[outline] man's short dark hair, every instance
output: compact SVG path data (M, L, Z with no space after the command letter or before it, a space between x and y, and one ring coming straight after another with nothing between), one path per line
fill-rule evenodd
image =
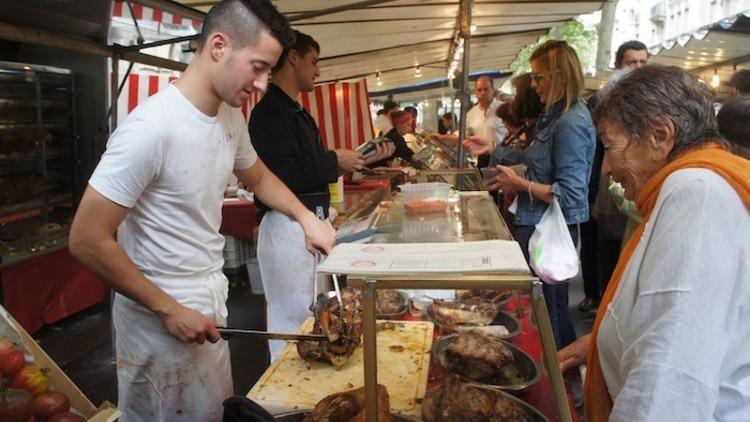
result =
M404 108L404 112L405 111L411 114L416 118L418 114L418 110L414 107L412 106L408 106Z
M626 42L619 46L616 52L615 61L615 68L619 68L622 64L622 62L625 53L629 50L642 51L647 49L646 45L639 41L635 40L631 40Z
M400 107L400 105L394 101L390 101L390 100L384 103L383 109L384 109L386 113L390 112L390 111Z
M378 116L383 115L386 113L384 109L381 109L376 112L377 117Z
M744 69L734 73L730 80L729 85L734 88L742 95L746 95L750 94L750 69Z
M275 72L281 69L290 50L295 50L301 56L303 56L309 52L315 50L319 55L320 51L320 45L313 37L297 30L294 30L294 34L296 38L294 44L289 47L284 49L278 60L276 65L272 70Z
M259 42L262 31L266 31L278 41L285 48L295 43L295 36L286 18L273 6L269 0L224 0L212 6L204 20L201 34L198 40L199 50L207 41L210 34L217 32L223 32L239 47L255 46Z
M696 77L677 67L658 65L647 65L631 72L617 84L594 110L595 123L598 128L602 122L614 125L629 134L633 142L641 142L651 133L653 126L669 119L675 127L673 156L691 147L712 141L728 144L719 136L713 105L713 94L709 88Z
M739 96L724 104L717 115L718 126L720 134L731 143L735 145L746 147L750 147L750 96Z

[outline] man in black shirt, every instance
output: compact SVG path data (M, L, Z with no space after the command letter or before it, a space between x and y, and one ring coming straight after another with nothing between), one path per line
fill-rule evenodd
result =
M301 91L313 91L315 79L319 76L318 61L320 47L313 38L296 30L297 41L293 48L284 51L273 70L271 83L267 92L252 112L249 125L250 137L259 157L273 173L287 185L308 208L323 218L327 218L330 200L328 184L336 182L339 175L359 169L364 165L392 154L394 149L392 145L378 148L374 154L365 158L360 152L344 149L325 151L315 120L296 100ZM296 332L300 325L309 314L308 308L312 300L314 257L302 247L298 247L297 238L303 234L300 225L282 214L272 210L256 199L260 224L258 255L262 279L268 305L267 310L268 330L278 332ZM284 342L271 342L271 355L274 359L282 350Z

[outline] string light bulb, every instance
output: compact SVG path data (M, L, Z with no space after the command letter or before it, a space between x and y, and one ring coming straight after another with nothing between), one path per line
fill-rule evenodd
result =
M422 76L421 70L419 65L416 65L415 68L415 77L418 78Z
M376 73L376 85L378 86L382 86L383 84L383 83L380 77L380 73L378 70Z

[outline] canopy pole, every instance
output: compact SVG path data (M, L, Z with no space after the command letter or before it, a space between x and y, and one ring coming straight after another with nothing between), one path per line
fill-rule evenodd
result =
M468 110L470 99L468 88L469 78L470 53L471 23L471 17L473 5L473 0L461 0L461 6L459 23L460 25L460 33L463 39L462 76L461 75L460 94L461 101L460 110L460 118L458 148L458 168L464 168L466 163L466 158L462 140L466 138L467 132L466 117Z

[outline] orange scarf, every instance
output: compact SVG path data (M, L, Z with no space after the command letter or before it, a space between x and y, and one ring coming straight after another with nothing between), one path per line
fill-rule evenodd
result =
M689 168L703 168L711 170L723 177L738 193L746 207L750 210L750 161L732 154L718 144L712 142L707 145L692 148L680 155L655 174L644 186L637 199L637 206L643 217L642 221L624 248L599 306L591 336L591 343L587 365L587 373L584 392L585 402L585 421L590 422L608 421L613 405L600 364L596 342L600 326L608 305L612 302L625 269L643 234L645 226L656 203L662 184L669 175L678 170Z

